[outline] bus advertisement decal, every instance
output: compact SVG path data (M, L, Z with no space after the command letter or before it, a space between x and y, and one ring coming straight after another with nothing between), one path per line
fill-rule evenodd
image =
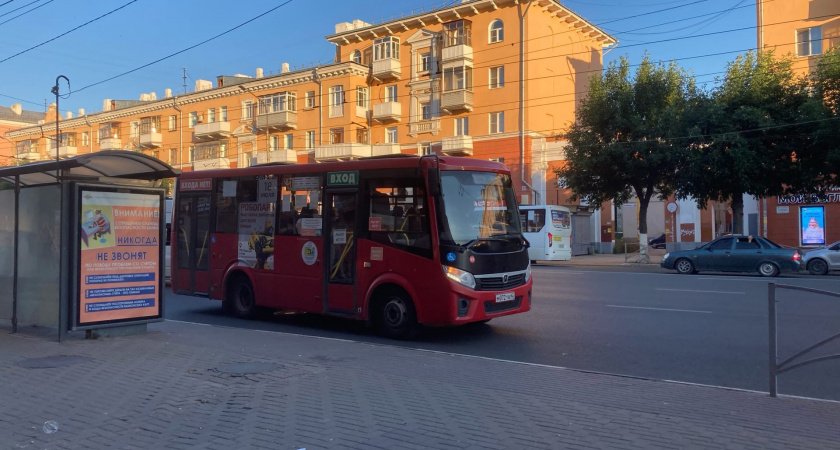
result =
M383 261L383 247L371 247L371 250L370 259L374 261Z
M240 204L238 228L238 256L241 261L245 261L251 268L266 270L274 270L274 203L244 202Z
M317 246L311 241L307 241L302 248L301 253L302 258L305 264L310 266L314 264L317 259L318 253Z

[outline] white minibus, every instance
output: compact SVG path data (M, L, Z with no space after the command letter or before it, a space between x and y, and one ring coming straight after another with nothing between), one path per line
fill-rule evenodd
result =
M570 260L572 255L571 236L572 236L571 213L568 207L553 205L519 205L520 220L524 237L530 242L529 256L532 261L563 261Z

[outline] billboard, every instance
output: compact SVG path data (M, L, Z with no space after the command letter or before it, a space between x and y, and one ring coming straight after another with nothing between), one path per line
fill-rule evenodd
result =
M80 191L79 214L80 225L79 248L79 289L75 325L80 326L135 320L162 318L161 289L162 210L162 194L130 192L117 192L84 188Z
M800 207L800 219L799 223L800 229L800 237L802 245L825 245L826 241L825 236L825 212L823 206L812 206L804 207Z

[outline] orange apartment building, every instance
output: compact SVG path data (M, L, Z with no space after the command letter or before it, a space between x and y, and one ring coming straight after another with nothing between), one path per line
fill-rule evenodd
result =
M37 124L45 119L46 113L33 111L23 110L21 104L13 104L9 107L0 106L0 166L8 166L17 164L16 154L17 156L16 143L5 136L6 132L24 127L28 127ZM51 110L54 116L54 108Z
M829 49L840 44L840 2L833 0L814 0L806 1L784 0L758 0L757 5L757 37L758 47L764 49L775 48L778 54L791 54L794 58L794 69L801 75L806 75L815 68L819 57ZM764 220L764 231L769 238L781 244L806 247L820 244L803 239L803 229L811 217L815 217L824 231L824 243L828 244L840 240L840 189L836 188L815 196L796 195L784 197L771 197L756 206Z
M104 100L102 112L63 118L60 123L61 136L57 151L63 157L109 149L139 150L184 170L242 167L265 162L301 163L343 160L382 155L435 153L503 161L511 170L522 203L569 204L569 191L558 189L553 169L563 158L561 134L574 119L575 106L587 89L589 76L601 73L603 51L618 42L555 0L473 0L375 25L358 20L338 24L326 39L336 45L334 63L290 72L286 63L279 74L267 76L258 68L254 76L218 76L214 87L210 81L198 80L192 93L173 96L167 88L162 99L150 92L136 101ZM55 156L54 129L54 122L7 132L6 137L16 143L17 157L36 160ZM600 224L614 219L595 211L590 228L594 242L600 237Z

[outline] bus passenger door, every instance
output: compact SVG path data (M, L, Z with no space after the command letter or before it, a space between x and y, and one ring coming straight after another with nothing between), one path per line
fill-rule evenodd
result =
M356 192L350 193L327 193L326 199L328 223L324 241L325 257L327 264L325 265L327 285L325 312L346 315L356 315L355 287L356 283L356 244L355 240L356 208Z
M176 227L177 237L177 260L174 264L176 268L175 276L177 280L178 292L193 295L207 295L209 291L209 265L210 255L209 251L210 235L210 193L204 193L195 195L183 193L177 198L178 218L178 223L171 226Z

